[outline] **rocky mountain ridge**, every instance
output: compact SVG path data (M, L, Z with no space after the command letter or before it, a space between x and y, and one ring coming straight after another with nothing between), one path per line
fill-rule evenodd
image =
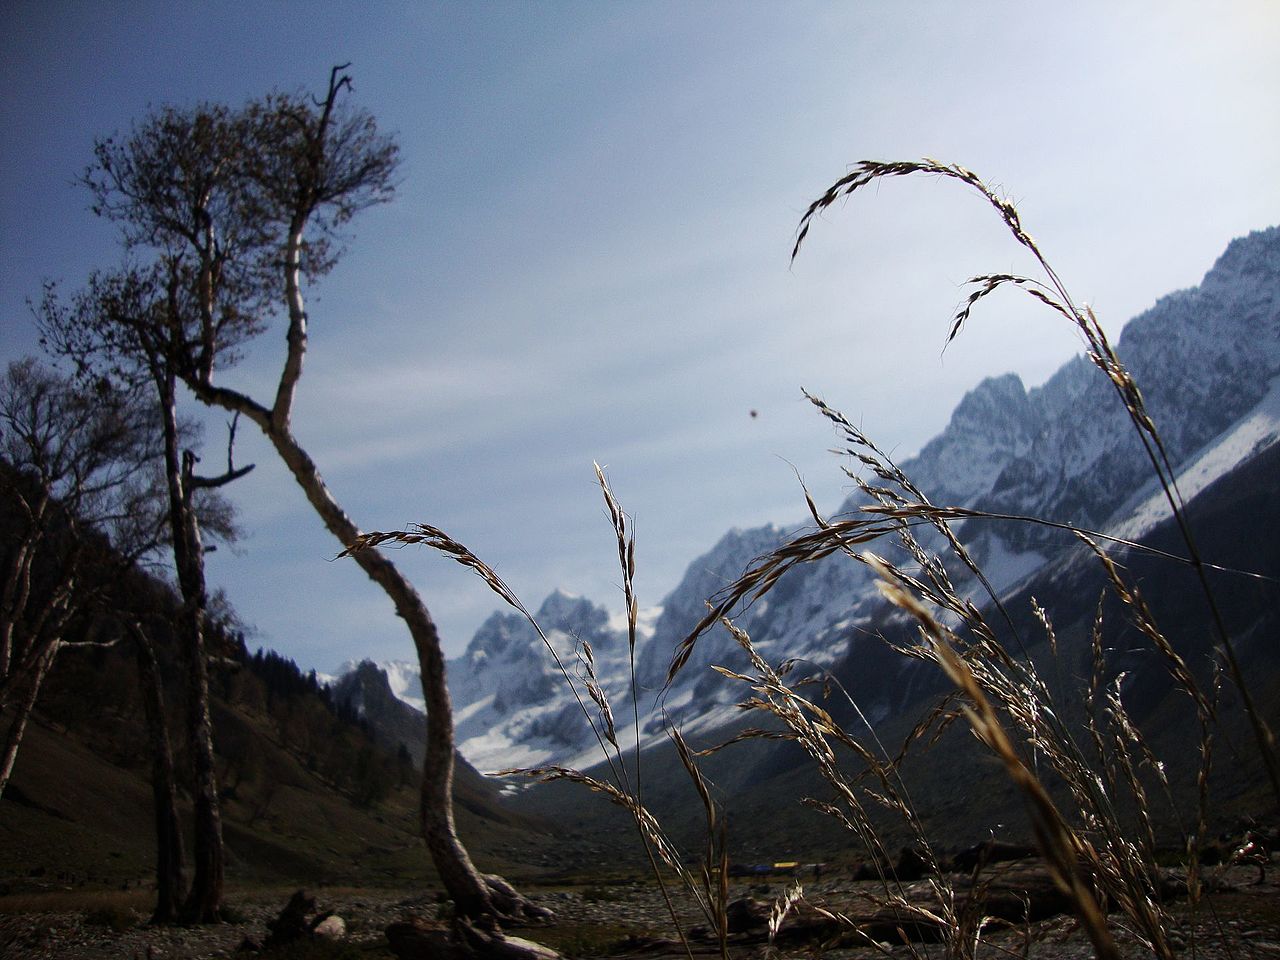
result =
M610 698L621 698L628 685L629 655L625 630L611 622L607 611L588 600L557 590L548 596L534 614L545 640L523 616L513 611L496 611L482 624L462 655L448 663L451 693L454 702L456 735L460 751L481 769L529 766L579 755L597 740L569 686L570 677L585 699L585 677L593 675Z
M1040 386L1027 390L1016 373L984 380L961 400L943 431L900 467L936 503L1072 522L1090 529L1122 528L1143 510L1147 526L1162 518L1160 502L1152 499L1151 466L1110 383L1085 356L1077 356ZM1172 461L1179 469L1200 470L1197 489L1274 444L1280 427L1280 396L1274 390L1280 371L1280 228L1272 227L1232 241L1198 286L1168 295L1126 324L1116 349L1137 380ZM480 628L465 654L449 664L462 753L482 768L552 762L588 762L594 738L541 640L518 614L496 613ZM711 727L727 719L740 692L724 683L709 665L741 666L741 651L722 630L703 638L689 664L668 689L663 685L673 649L705 611L704 602L745 570L753 559L783 543L797 528L734 529L689 567L636 652L637 674L645 739L661 736L662 716L688 730ZM826 667L845 657L880 603L863 567L838 555L788 572L769 594L736 617L766 658L799 657ZM589 640L595 651L597 673L619 716L630 711L626 646L604 611L585 600L555 593L535 615L566 664L573 663L575 640ZM1062 537L1032 526L971 524L960 532L998 590L1009 589L1065 549ZM855 513L862 502L855 495L836 514ZM620 729L620 743L635 739Z

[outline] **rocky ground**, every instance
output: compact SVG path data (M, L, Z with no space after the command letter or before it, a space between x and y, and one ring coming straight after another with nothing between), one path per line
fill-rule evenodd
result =
M255 956L239 950L248 942L263 942L268 926L287 900L289 891L259 891L228 897L234 922L198 928L152 928L126 907L100 906L90 910L51 909L0 913L0 957L51 960L166 960ZM534 900L555 910L557 919L551 927L519 931L526 937L544 942L572 957L619 955L652 958L683 955L683 948L670 940L674 927L658 892L649 883L531 891ZM1183 903L1176 905L1169 933L1174 948L1190 957L1226 960L1247 957L1280 957L1280 886L1269 875L1265 884L1255 884L1255 869L1234 869L1223 877L1228 886L1213 897L1212 907L1193 912ZM389 924L413 918L434 919L440 910L434 897L404 891L324 889L313 891L319 910L331 910L343 918L347 939L360 957L391 957L384 931ZM1016 955L1038 960L1072 960L1092 956L1092 949L1071 918L1060 916L991 932L979 955ZM880 945L823 944L821 936L802 935L794 926L792 938L784 937L775 956L811 956L819 952L831 958L891 957L943 956L940 945ZM836 877L810 884L805 894L813 901L848 914L866 913L870 906L862 899L873 887ZM748 916L732 939L732 955L743 959L765 956L768 947ZM786 890L782 881L735 886L731 896L766 903ZM1117 926L1116 937L1125 957L1149 956L1134 937ZM704 922L684 898L678 898L685 930ZM711 940L692 941L693 953L702 955L718 953ZM9 912L19 903L0 903Z

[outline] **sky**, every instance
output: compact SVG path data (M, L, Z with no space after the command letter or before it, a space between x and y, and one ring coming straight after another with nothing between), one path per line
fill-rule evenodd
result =
M366 531L429 522L470 546L533 608L555 587L622 609L615 545L591 464L601 462L635 530L640 605L655 606L726 529L803 520L802 475L822 510L835 511L849 491L830 429L802 397L802 387L826 399L901 460L939 431L963 393L986 376L1015 371L1034 386L1082 347L1062 322L1012 293L991 298L944 353L947 324L972 274L1033 270L989 206L956 184L926 177L886 182L824 213L794 266L787 259L803 209L858 160L935 158L968 166L1007 194L1076 298L1090 302L1113 332L1163 294L1196 284L1231 238L1280 222L1280 9L1270 2L799 2L173 3L3 0L0 20L0 363L39 351L28 304L49 278L74 291L92 271L121 263L115 228L93 217L75 177L91 159L94 139L124 131L160 104L241 103L275 89L321 91L333 64L351 62L353 101L399 140L402 162L396 199L357 218L339 267L308 292L312 339L293 424L339 501ZM209 556L209 575L252 628L249 640L324 672L351 658L411 659L412 643L388 601L338 550L268 446L246 426L238 432L237 459L258 467L226 492L240 510L243 540ZM498 603L475 576L416 547L393 555L422 593L453 656ZM284 333L269 329L226 382L268 397L278 372ZM224 416L207 417L209 458L221 458Z

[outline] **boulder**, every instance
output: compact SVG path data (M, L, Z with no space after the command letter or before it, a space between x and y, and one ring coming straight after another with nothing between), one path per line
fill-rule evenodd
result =
M318 938L329 940L340 940L345 938L347 933L345 922L342 917L335 914L326 917L314 925L311 931L312 935Z
M347 935L345 922L331 911L316 912L316 900L301 889L294 893L279 914L267 924L268 935L261 946L266 949L283 946L303 939L320 938L332 940L342 939Z

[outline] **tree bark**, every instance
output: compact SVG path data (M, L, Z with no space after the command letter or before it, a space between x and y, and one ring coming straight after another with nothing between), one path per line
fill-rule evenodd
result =
M0 598L0 717L13 704L13 714L0 747L0 797L4 792L12 774L27 722L37 700L45 677L58 651L61 628L69 618L77 565L74 553L62 561L59 580L33 617L27 617L37 547L46 539L45 519L51 500L47 488L42 488L32 505L19 493L15 499L27 514L28 526L18 542L13 545Z
M204 633L207 596L201 536L190 495L190 465L179 451L176 406L176 383L172 373L161 373L156 377L165 435L165 462L175 566L183 601L178 626L188 657L188 686L187 723L194 782L194 816L193 883L183 911L183 919L190 923L220 923L224 882L223 843L209 704L208 665Z
M354 558L367 575L385 591L409 629L419 662L427 711L427 722L420 809L422 833L431 859L460 916L477 918L497 912L489 885L474 865L456 833L453 810L454 736L451 700L445 680L445 661L436 626L418 592L380 551L360 550ZM284 267L285 297L290 320L285 361L272 409L268 409L236 391L213 387L207 378L193 377L186 382L201 400L245 416L257 424L286 465L326 527L346 550L354 545L361 532L328 490L316 465L293 435L291 428L292 405L307 349L307 319L300 281L301 247L306 217L299 214L289 226Z
M3 589L0 593L0 683L9 677L15 653L15 640L19 622L25 613L30 592L31 574L36 544L40 536L39 521L43 516L48 496L41 498L35 510L30 511L31 520L30 527L13 547ZM5 704L2 692L0 692L0 710Z
M2 797L13 771L26 725L39 694L40 689L58 651L59 645L56 641L47 647L36 662L27 679L27 688L25 693L15 706L15 712L5 736L2 756L0 756L0 797Z
M420 813L424 840L440 878L460 915L474 918L505 912L495 905L487 878L479 873L457 835L453 812L454 736L451 700L446 682L444 657L436 625L419 593L383 554L373 549L361 549L353 557L368 576L384 590L410 631L420 666L427 716ZM325 525L345 549L354 545L361 532L330 493L314 462L287 428L287 418L274 418L261 406L246 402L231 390L209 391L196 386L197 396L242 414L257 424L273 445ZM510 919L523 919L520 902Z
M257 423L295 478L324 524L346 550L354 546L360 532L327 488L314 462L292 435L291 414L307 351L308 322L302 288L304 237L317 212L328 205L336 207L333 216L339 224L366 203L376 202L394 166L394 155L367 138L334 143L329 135L339 92L351 84L342 67L335 67L314 124L295 118L285 143L269 143L269 149L303 150L290 156L293 168L283 184L266 179L287 211L287 223L281 222L283 293L288 316L286 353L272 406L268 408L242 393L212 384L212 355L184 369L185 382L202 401L242 414ZM445 679L445 663L437 628L419 594L386 557L374 549L356 552L355 562L383 589L408 627L419 661L427 710L427 730L421 798L421 826L428 851L460 917L526 919L538 912L505 882L479 874L457 835L453 814L454 733L451 703ZM216 328L213 288L202 293L202 323L206 336ZM349 163L345 178L329 179L330 172ZM203 250L200 259L208 266L209 250Z
M157 901L150 922L154 924L173 923L180 919L187 893L181 824L178 816L173 758L168 734L162 682L154 649L140 624L132 621L129 626L135 640L137 664L152 759L152 781L157 850L156 867Z

